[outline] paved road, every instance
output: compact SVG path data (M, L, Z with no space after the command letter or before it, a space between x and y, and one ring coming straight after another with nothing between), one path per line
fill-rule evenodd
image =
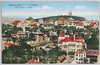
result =
M73 60L73 58L71 58L68 56L67 56L65 61L61 63L64 64L70 64Z

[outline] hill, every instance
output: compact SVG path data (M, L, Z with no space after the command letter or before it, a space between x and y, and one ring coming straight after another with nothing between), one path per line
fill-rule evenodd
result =
M45 22L45 20L56 21L60 18L64 18L64 19L68 20L68 18L73 18L75 20L85 21L85 18L77 16L73 16L63 15L59 15L61 16L56 16L44 17L42 18ZM39 19L35 19L36 21L41 18L38 18Z

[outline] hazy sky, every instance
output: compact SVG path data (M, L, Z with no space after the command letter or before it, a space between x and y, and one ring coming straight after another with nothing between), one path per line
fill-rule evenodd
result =
M18 1L10 1L12 2L4 1L6 2L2 2L2 16L5 17L15 17L26 18L30 16L34 18L38 18L50 16L63 15L68 15L66 14L70 11L72 11L73 15L77 16L81 16L84 17L89 20L93 19L94 20L99 20L99 2L97 1L23 1L25 2L21 1L20 2Z

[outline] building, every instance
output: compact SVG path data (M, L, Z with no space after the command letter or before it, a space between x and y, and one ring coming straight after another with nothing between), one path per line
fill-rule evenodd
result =
M62 48L61 49L67 52L67 53L70 52L76 52L78 50L82 49L86 49L87 48L87 44L84 42L84 38L78 36L72 35L74 36L69 36L69 34L65 34L64 33L60 34L60 35L58 39L58 46Z
M57 63L61 63L66 59L66 55L63 55L59 57L58 56Z
M39 60L33 59L24 64L42 64L44 63L37 61Z
M87 49L89 50L77 50L75 54L75 62L78 63L99 63L99 51L97 50Z
M20 30L16 32L18 33L16 34L11 34L12 37L25 37L27 35L25 33Z
M84 28L84 26L83 22L79 21L74 22L76 23L76 29L79 29L77 28L82 29Z
M37 24L33 24L32 23L31 28L38 28Z
M42 27L45 29L53 29L54 27L54 26L53 22L52 22L48 20L46 20L45 23L42 24Z
M18 31L17 32L17 37L22 37L26 36L26 34L20 30Z
M84 26L89 26L90 25L90 21L87 20L83 22Z
M61 18L58 20L58 24L65 24L66 22L67 21L63 18Z
M10 46L14 46L16 44L10 39L12 38L2 38L2 50L4 50L4 49L9 47Z
M18 27L22 26L21 25L21 21L19 20L15 20L12 24L12 25L16 25Z
M68 28L69 27L72 26L76 26L76 24L73 18L68 18L67 23Z
M38 22L39 24L43 24L44 20L43 22L43 19L39 19Z
M36 44L37 43L42 42L45 40L43 38L44 34L42 32L38 31L33 33L35 36L36 41L35 39Z
M82 50L77 50L75 54L75 62L78 63L82 63L80 64L84 63L84 62L86 58L86 51Z
M68 12L68 15L71 16L72 16L72 12Z
M90 25L92 28L96 29L100 28L99 27L98 23L95 22L91 22Z
M99 63L99 51L97 50L88 49L86 52L87 52L87 58L89 58L91 64L92 63Z
M44 36L44 41L48 41L48 37L45 33Z

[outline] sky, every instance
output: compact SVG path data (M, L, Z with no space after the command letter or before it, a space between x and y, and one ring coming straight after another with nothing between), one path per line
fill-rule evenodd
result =
M2 17L9 17L22 18L26 18L30 17L30 16L34 18L38 18L52 16L62 15L66 15L69 13L67 12L72 12L72 15L77 16L85 17L87 20L99 20L99 2L97 1L3 1L2 4Z

